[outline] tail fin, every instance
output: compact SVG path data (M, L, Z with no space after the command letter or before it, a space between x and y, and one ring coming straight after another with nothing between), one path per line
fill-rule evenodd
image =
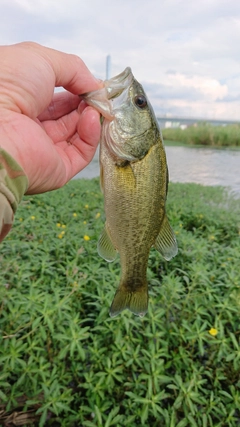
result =
M147 285L142 287L135 291L128 291L125 287L120 285L115 294L110 310L110 316L113 317L117 316L121 312L125 309L129 309L133 313L138 316L142 317L146 314L148 307L148 290Z

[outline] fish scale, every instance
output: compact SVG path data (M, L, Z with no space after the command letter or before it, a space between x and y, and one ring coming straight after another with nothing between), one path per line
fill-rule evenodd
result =
M148 300L147 267L150 250L153 245L167 261L177 254L177 242L166 215L165 209L168 181L168 172L165 152L160 131L156 117L143 89L133 76L129 67L123 73L105 82L105 88L85 95L86 102L99 110L105 118L102 125L100 149L101 186L104 196L104 205L106 217L106 223L98 244L98 254L108 261L113 261L118 252L120 256L121 272L120 282L110 309L110 315L115 316L127 308L135 314L141 316L147 312Z

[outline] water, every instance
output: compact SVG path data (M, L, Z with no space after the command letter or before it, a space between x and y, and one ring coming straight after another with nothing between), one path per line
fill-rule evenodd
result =
M215 149L206 147L202 148L188 147L166 147L167 158L169 169L170 181L175 182L189 183L190 182L212 186L218 185L230 187L233 192L240 195L240 151L221 149Z
M212 186L218 185L230 187L232 192L240 196L240 151L225 149L217 149L205 147L200 148L196 147L167 146L166 151L169 170L170 182L195 183ZM75 178L91 178L99 176L98 152L91 163L85 169L75 176Z

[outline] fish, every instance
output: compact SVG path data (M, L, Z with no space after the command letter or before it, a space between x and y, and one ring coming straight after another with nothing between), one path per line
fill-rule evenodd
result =
M168 169L165 151L162 137L158 122L152 107L142 86L134 77L131 68L127 67L122 73L105 81L101 89L87 93L84 97L86 103L97 109L103 117L100 142L100 183L104 198L104 205L106 220L104 228L100 236L97 247L99 255L108 262L114 261L119 252L121 269L120 283L116 291L110 310L110 316L114 317L126 309L141 317L145 315L148 309L148 292L147 271L148 259L152 246L162 255L164 259L169 260L177 254L178 250L177 241L166 214L166 203L168 188Z

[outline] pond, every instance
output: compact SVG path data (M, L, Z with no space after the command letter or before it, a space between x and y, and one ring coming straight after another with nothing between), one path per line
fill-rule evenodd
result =
M240 196L240 151L232 149L223 149L204 147L169 146L168 146L166 146L166 151L170 180L171 182L196 183L213 186L218 185L230 187L231 191ZM92 178L99 175L98 152L91 163L85 169L75 176L75 178Z

